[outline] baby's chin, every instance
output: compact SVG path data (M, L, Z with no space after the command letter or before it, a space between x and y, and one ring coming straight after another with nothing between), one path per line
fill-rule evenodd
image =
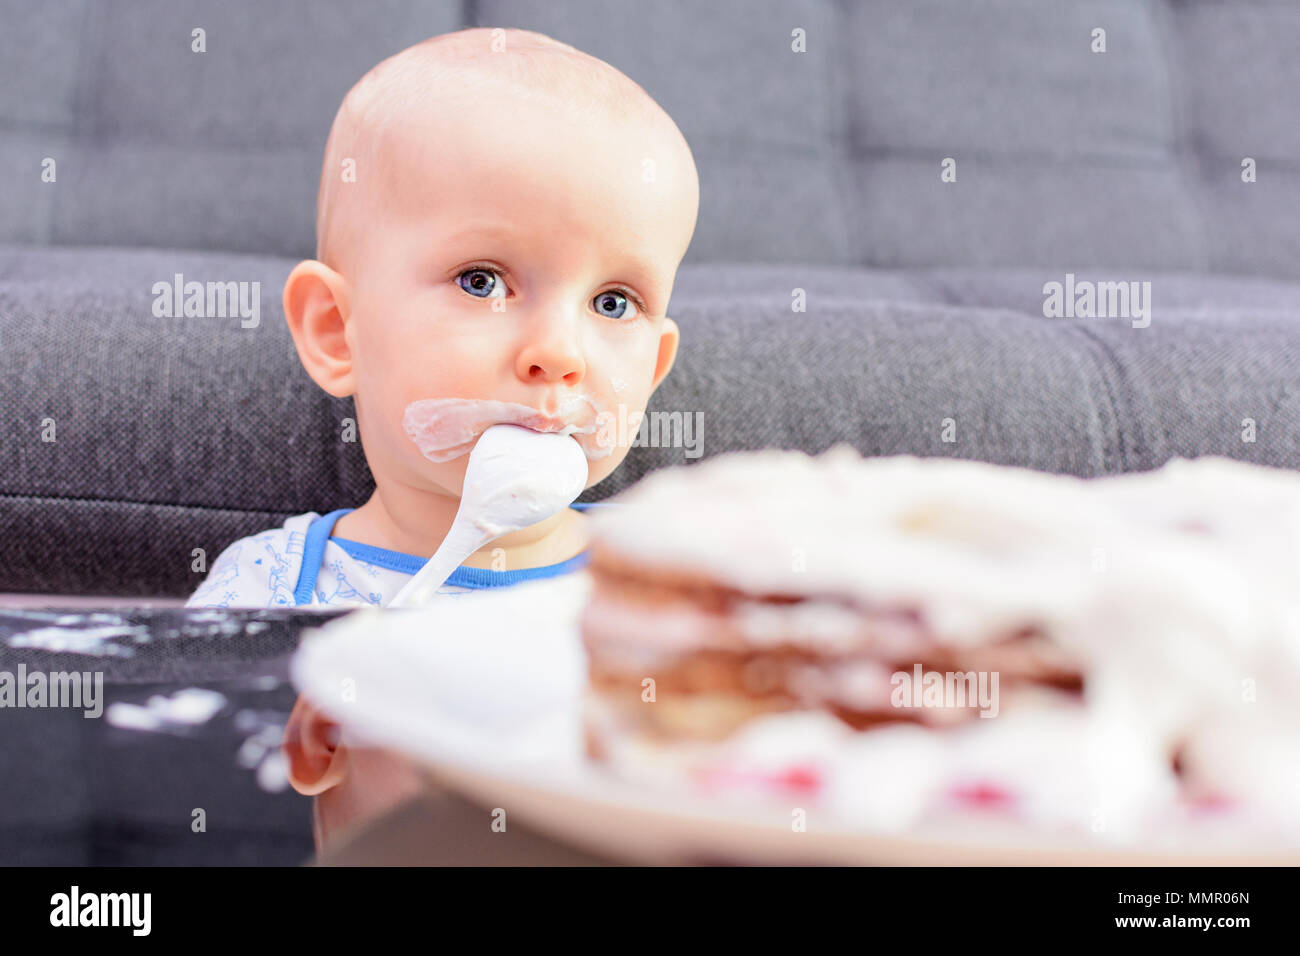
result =
M626 457L629 449L625 447L616 447L606 453L605 457L595 460L589 460L588 480L585 487L590 488L602 481L617 469Z
M410 459L410 465L415 474L419 476L419 482L426 490L452 498L458 499L463 495L464 479L468 464L468 454L443 462L432 462L415 453Z

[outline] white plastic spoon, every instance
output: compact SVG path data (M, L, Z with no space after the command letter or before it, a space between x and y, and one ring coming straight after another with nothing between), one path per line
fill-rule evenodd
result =
M502 424L486 428L471 451L464 479L460 506L447 536L432 557L387 604L387 608L425 606L454 570L473 553L500 536L536 524L570 505L584 489L588 475L587 458L575 439L567 435L537 432L521 426Z

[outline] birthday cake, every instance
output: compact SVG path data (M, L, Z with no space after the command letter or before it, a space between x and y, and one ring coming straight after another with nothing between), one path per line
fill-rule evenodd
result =
M587 754L623 778L649 786L797 801L872 827L905 828L945 814L979 813L1126 840L1177 819L1230 819L1300 840L1300 715L1293 692L1300 675L1300 475L1221 459L1177 460L1153 472L1088 480L950 459L863 458L843 445L816 457L782 450L732 454L652 474L599 513L592 528L592 598L581 619L590 678L583 712Z

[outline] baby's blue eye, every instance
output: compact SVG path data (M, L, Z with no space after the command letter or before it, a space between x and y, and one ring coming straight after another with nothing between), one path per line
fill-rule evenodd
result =
M471 295L484 298L490 297L497 298L504 297L506 290L505 283L495 271L483 268L473 268L461 273L456 279L462 289Z
M629 307L635 312L636 307L626 296L615 290L610 290L599 294L593 299L593 306L599 314L612 318L623 318Z

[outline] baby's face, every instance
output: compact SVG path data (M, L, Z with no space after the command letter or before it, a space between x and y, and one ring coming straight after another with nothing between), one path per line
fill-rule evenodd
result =
M370 172L383 182L355 267L347 278L352 320L345 326L353 363L357 412L371 469L405 483L459 497L469 449L482 430L500 420L574 434L588 456L590 485L610 474L627 453L626 443L649 397L672 363L677 327L664 316L676 270L693 233L699 192L690 153L673 130L646 120L598 118L544 96L521 104L518 96L484 89L468 101L429 107L426 122L400 130L386 168ZM617 428L618 417L629 417L629 427Z

